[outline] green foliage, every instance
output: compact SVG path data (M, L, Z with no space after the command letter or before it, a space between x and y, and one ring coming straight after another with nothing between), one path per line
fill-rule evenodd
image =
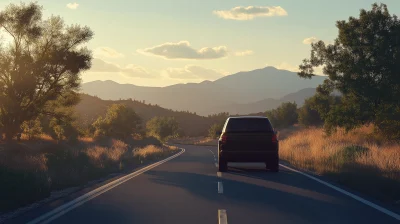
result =
M95 137L112 137L116 138L123 139L137 132L138 132L141 119L132 109L122 104L114 104L109 107L107 112L104 118L100 117L92 124L95 129Z
M62 113L65 114L61 117L55 118L51 118L49 123L50 133L53 139L60 141L64 140L71 141L75 141L79 137L80 133L78 129L77 118L74 111L70 108L63 108L63 109Z
M174 117L154 117L146 123L146 125L147 131L149 136L151 136L155 137L161 141L164 142L171 138L176 137L178 136L179 132L179 124Z
M91 52L82 45L92 39L93 33L88 27L81 27L77 25L66 26L60 17L55 16L42 20L42 7L36 3L22 4L11 4L0 12L0 32L6 37L11 39L10 44L0 48L0 122L6 133L7 140L11 140L19 130L22 123L33 119L40 115L63 116L56 111L60 106L65 107L71 106L76 104L77 95L75 91L80 87L80 72L89 69L91 64Z
M283 103L277 108L266 112L266 115L269 119L273 126L273 127L278 128L285 128L290 126L293 125L298 122L297 104L295 102L291 103L292 102L285 102L287 103Z
M42 133L42 129L41 122L39 118L34 119L36 120L25 121L21 126L21 128L26 135L27 135L29 140L31 140L35 139L41 135Z
M299 124L306 126L319 126L324 124L325 119L327 119L328 115L333 109L337 105L339 105L341 101L341 97L332 95L325 95L316 93L317 94L310 98L306 99L304 105L298 110L299 118Z
M324 74L328 75L328 79L318 88L318 92L323 95L328 95L334 90L340 91L343 95L342 102L326 114L325 125L330 131L336 127L343 127L350 130L362 125L371 123L380 126L391 133L395 136L399 135L399 129L391 128L385 124L394 123L398 124L399 120L398 116L390 117L386 110L400 104L400 78L399 74L400 68L400 22L396 16L390 15L386 5L374 3L370 11L361 10L358 18L350 17L348 21L338 21L336 25L340 33L332 44L327 45L322 41L312 44L311 57L304 60L300 68L299 77L310 78L314 75L314 68L322 65ZM397 109L389 109L394 111Z
M225 123L216 123L214 124L209 128L208 135L210 138L214 138L218 137L217 134L217 132L221 132L223 128L224 124Z

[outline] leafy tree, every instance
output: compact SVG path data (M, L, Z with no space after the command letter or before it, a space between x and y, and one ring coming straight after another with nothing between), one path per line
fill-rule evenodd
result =
M335 106L340 104L341 100L341 96L329 95L323 95L318 93L311 97L306 99L304 105L298 110L299 118L299 124L306 126L319 126L323 124L325 119L327 118L328 114Z
M311 99L306 99L306 100L303 106L298 110L299 120L299 124L307 127L312 126L319 126L323 124L323 121L320 115L317 110L313 109L312 105L311 104Z
M89 69L91 64L91 54L89 50L81 45L91 40L93 32L87 27L81 27L77 25L66 26L60 16L52 16L46 20L42 20L42 7L35 3L26 4L22 3L19 5L11 4L0 12L0 32L12 40L0 49L0 123L4 128L7 140L11 140L15 135L23 122L31 120L40 115L50 115L59 117L64 115L58 112L57 108L75 105L79 98L76 93L80 84L80 72Z
M269 119L275 128L283 128L288 127L295 124L298 120L297 105L295 102L291 103L292 102L285 102L287 103L283 103L277 108L266 112L266 115Z
M179 124L174 117L154 117L146 123L146 127L148 132L148 135L151 136L155 137L161 141L166 141L170 138L175 137L177 137L179 133Z
M137 115L133 109L126 106L122 104L112 104L108 109L106 114L104 118L100 117L93 123L95 130L95 137L107 137L105 136L123 139L128 137L138 131L139 125L142 119Z
M68 109L63 108L63 112L64 116L57 118L56 117L50 118L49 125L50 130L50 134L52 138L58 140L58 141L62 140L73 141L77 140L80 134L80 132L78 128L78 119L76 115L74 110L71 108L66 108Z
M392 108L400 104L400 22L395 15L390 15L386 5L374 3L370 11L361 10L358 18L351 17L346 21L339 21L335 24L340 32L333 44L326 44L322 41L312 44L311 57L302 61L298 75L304 78L310 78L314 76L314 67L323 66L323 73L329 77L318 89L319 94L328 95L334 90L340 91L343 95L341 104L336 106L327 114L326 125L331 128L338 126L350 130L360 125L374 123L380 130L385 122L380 121L387 108Z
M208 135L210 138L214 138L218 137L217 134L218 131L222 131L224 124L225 123L219 122L221 123L216 123L211 126L208 131Z
M26 135L27 135L29 140L32 140L36 138L42 134L42 129L41 122L39 118L36 118L36 119L28 121L25 121L21 126L21 128Z

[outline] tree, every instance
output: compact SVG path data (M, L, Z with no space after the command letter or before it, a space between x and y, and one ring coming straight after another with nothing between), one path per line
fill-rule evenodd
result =
M320 115L317 110L313 109L312 105L311 104L311 97L310 99L306 99L306 100L303 106L298 110L299 119L299 124L307 127L312 126L319 126L323 124L323 121Z
M146 123L146 127L148 132L148 135L151 136L155 137L161 141L164 142L173 137L177 137L179 133L179 124L174 117L154 117Z
M285 128L295 124L298 120L297 105L295 102L291 103L292 102L285 102L287 103L283 103L277 108L266 112L266 115L275 128Z
M208 135L210 138L214 138L218 137L217 134L218 131L222 131L223 128L225 123L219 122L221 123L216 123L214 124L209 128Z
M137 115L133 109L126 106L122 104L112 104L108 109L106 114L104 118L100 117L92 124L95 129L95 137L107 137L105 136L112 137L122 139L126 138L131 135L138 131L139 125L142 119Z
M318 126L322 125L327 118L328 114L335 106L340 104L341 100L341 96L331 95L323 95L318 93L311 97L306 99L304 105L298 110L299 118L299 124L306 126Z
M28 137L29 140L32 140L36 138L42 133L42 129L41 122L39 118L34 119L36 120L25 121L21 126L21 127L23 131Z
M340 33L333 43L327 45L322 41L312 44L310 59L303 59L298 76L305 78L310 78L314 76L314 68L323 66L323 73L329 77L317 90L320 94L328 95L334 90L340 91L343 95L341 104L336 106L327 116L326 124L331 127L340 126L349 130L363 124L374 123L379 127L378 117L383 113L384 108L390 108L394 105L400 105L400 22L395 15L390 15L386 5L374 3L370 11L361 10L358 18L350 17L348 21L337 21L336 25Z
M81 45L91 40L93 32L87 27L82 27L78 25L66 26L61 18L57 16L52 16L46 20L42 20L42 7L35 3L26 4L22 3L19 5L11 4L0 12L0 31L12 40L9 43L0 47L0 123L4 128L7 140L11 140L15 135L23 122L28 121L42 115L63 116L62 112L58 114L57 108L75 105L79 99L76 92L80 84L80 72L89 69L91 64L91 52Z
M69 141L73 141L77 140L80 134L78 127L79 126L77 117L74 110L71 108L63 108L64 110L63 112L64 116L58 118L56 117L50 117L49 127L50 129L50 134L52 138L58 141L65 140Z

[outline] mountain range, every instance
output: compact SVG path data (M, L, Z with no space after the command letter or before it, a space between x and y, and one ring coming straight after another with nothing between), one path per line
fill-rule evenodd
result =
M107 100L133 99L175 110L195 112L200 115L204 116L224 112L228 112L231 114L243 114L256 113L275 108L283 102L291 102L295 101L298 105L302 105L305 99L315 94L316 87L323 82L326 77L320 76L316 76L311 79L302 79L294 72L277 69L273 67L265 67L265 68L249 71L245 71L226 76L214 81L204 81L200 83L196 83L178 84L165 87L152 87L138 86L131 84L121 84L111 81L95 81L82 84L82 92L91 95Z

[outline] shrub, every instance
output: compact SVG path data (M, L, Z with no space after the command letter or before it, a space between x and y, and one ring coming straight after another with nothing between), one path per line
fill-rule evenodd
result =
M146 125L147 131L149 136L151 136L155 137L161 141L164 142L171 138L176 137L178 136L179 130L179 124L175 119L174 117L154 117L154 118L148 121Z

